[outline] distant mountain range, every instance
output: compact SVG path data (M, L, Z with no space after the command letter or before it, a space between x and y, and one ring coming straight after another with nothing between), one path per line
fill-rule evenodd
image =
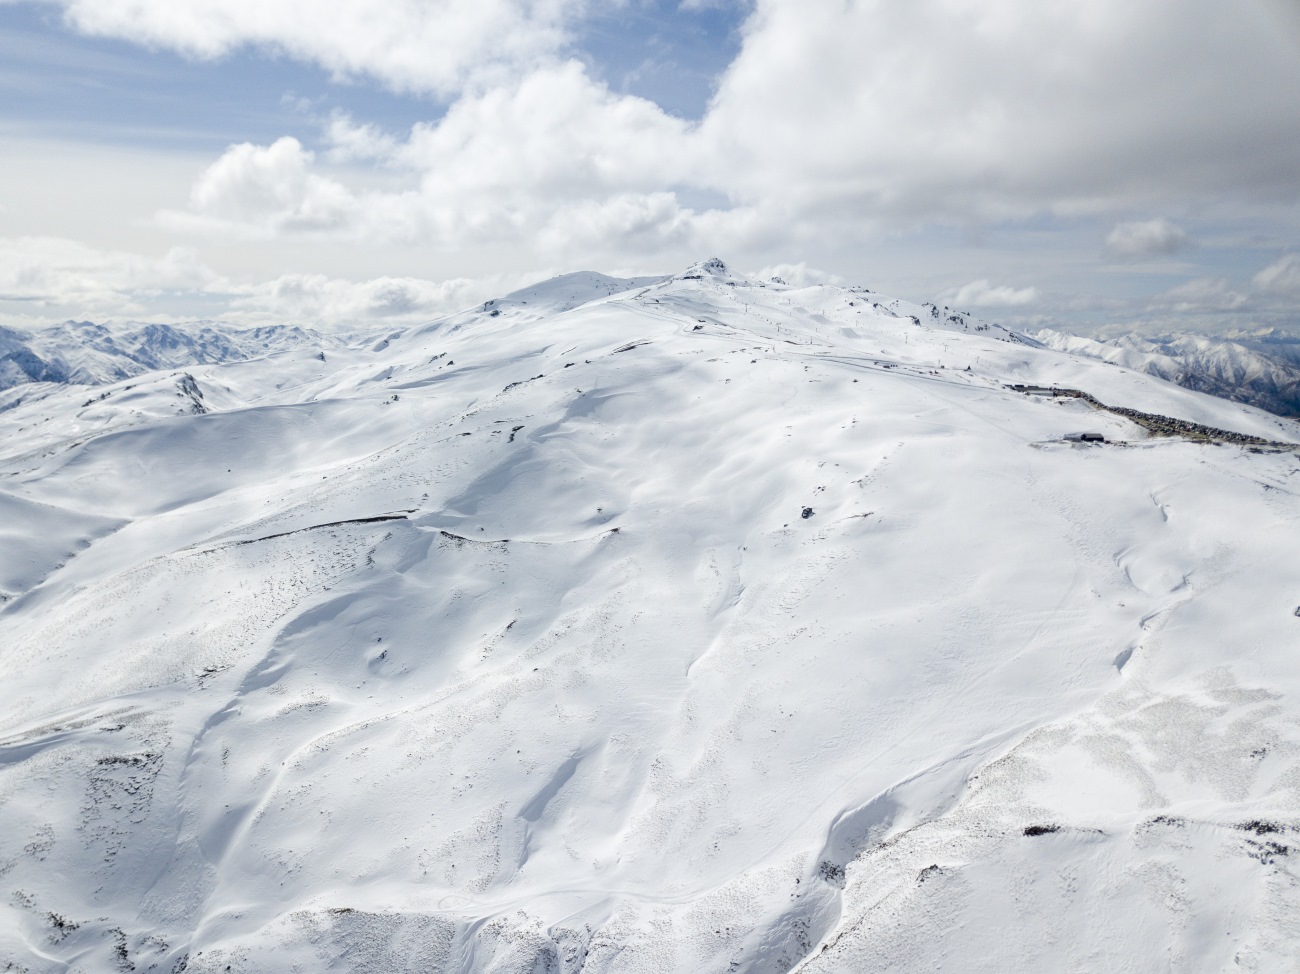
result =
M1091 339L1044 329L1030 335L1050 348L1097 359L1171 381L1186 388L1252 405L1286 417L1300 417L1300 337L1271 332L1220 338L1186 333L1152 337L1130 335L1109 339Z
M68 321L53 327L30 331L0 327L0 391L29 383L97 385L119 381L155 370L250 360L270 353L310 345L338 347L342 340L293 325L240 328L218 322L177 325L131 322L116 324Z
M0 391L31 383L104 385L157 370L246 361L276 352L307 347L340 348L349 340L295 325L242 328L221 322L170 324L129 322L113 324L70 321L49 328L31 331L0 327ZM1273 331L1217 337L1185 333L1150 337L1133 334L1101 340L1044 329L1025 335L1051 349L1096 359L1163 379L1195 391L1254 406L1284 417L1300 417L1300 337ZM969 330L990 328L967 315L924 304L926 324ZM634 287L657 282L658 278L633 279ZM876 310L888 310L876 301Z

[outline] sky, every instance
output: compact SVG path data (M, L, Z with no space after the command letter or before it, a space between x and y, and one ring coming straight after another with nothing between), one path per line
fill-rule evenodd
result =
M915 301L935 300L1018 328L1052 327L1086 334L1300 330L1300 0L723 0L112 0L0 0L0 326L36 326L64 320L222 320L251 324L291 322L342 330L423 321L556 274L585 269L620 275L672 273L713 255L739 270L798 283L851 283Z

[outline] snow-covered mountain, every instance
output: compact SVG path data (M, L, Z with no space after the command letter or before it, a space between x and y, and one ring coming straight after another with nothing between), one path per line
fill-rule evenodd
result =
M1150 338L1134 335L1108 339L1090 339L1046 329L1033 333L1034 338L1055 349L1088 356L1147 373L1208 394L1246 403L1284 416L1300 417L1300 339L1280 334L1240 335L1224 338L1192 334L1176 334Z
M1300 947L1300 468L1297 423L864 290L760 283L709 261L669 278L631 282L578 274L322 357L305 347L242 362L159 372L97 390L62 388L0 416L0 966L32 972L730 972L1291 970ZM1198 441L1152 434L1145 413L1197 424ZM177 411L177 390L205 408Z
M241 329L217 322L177 325L127 322L108 324L69 321L53 327L27 331L0 327L0 390L30 383L62 383L97 385L134 377L150 371L247 360L281 350L311 346L336 348L343 341L290 324Z

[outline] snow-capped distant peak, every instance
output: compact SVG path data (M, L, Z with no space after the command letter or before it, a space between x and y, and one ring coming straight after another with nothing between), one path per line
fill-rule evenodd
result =
M1182 333L1154 336L1131 334L1099 340L1043 329L1034 336L1050 348L1095 358L1152 375L1198 391L1250 404L1284 416L1300 416L1300 340L1284 335L1251 336L1239 333L1234 339Z
M115 382L155 370L244 361L264 355L306 347L338 347L342 340L293 325L278 325L244 328L213 321L168 324L133 322L70 321L34 331L0 328L0 390L31 383L98 385Z

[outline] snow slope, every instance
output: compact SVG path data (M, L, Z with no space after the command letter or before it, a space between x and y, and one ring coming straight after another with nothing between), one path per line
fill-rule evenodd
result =
M628 282L581 274L320 359L309 350L186 370L208 411L176 410L177 376L154 372L127 413L96 418L65 392L0 414L0 586L0 962L29 971L693 972L1293 970L1300 941L1300 617L1300 462L1294 453L1153 439L1117 415L1005 388L1008 382L1079 387L1105 402L1300 444L1298 424L862 290L761 283L709 261L671 278ZM1071 444L1064 435L1094 428L1123 443Z

